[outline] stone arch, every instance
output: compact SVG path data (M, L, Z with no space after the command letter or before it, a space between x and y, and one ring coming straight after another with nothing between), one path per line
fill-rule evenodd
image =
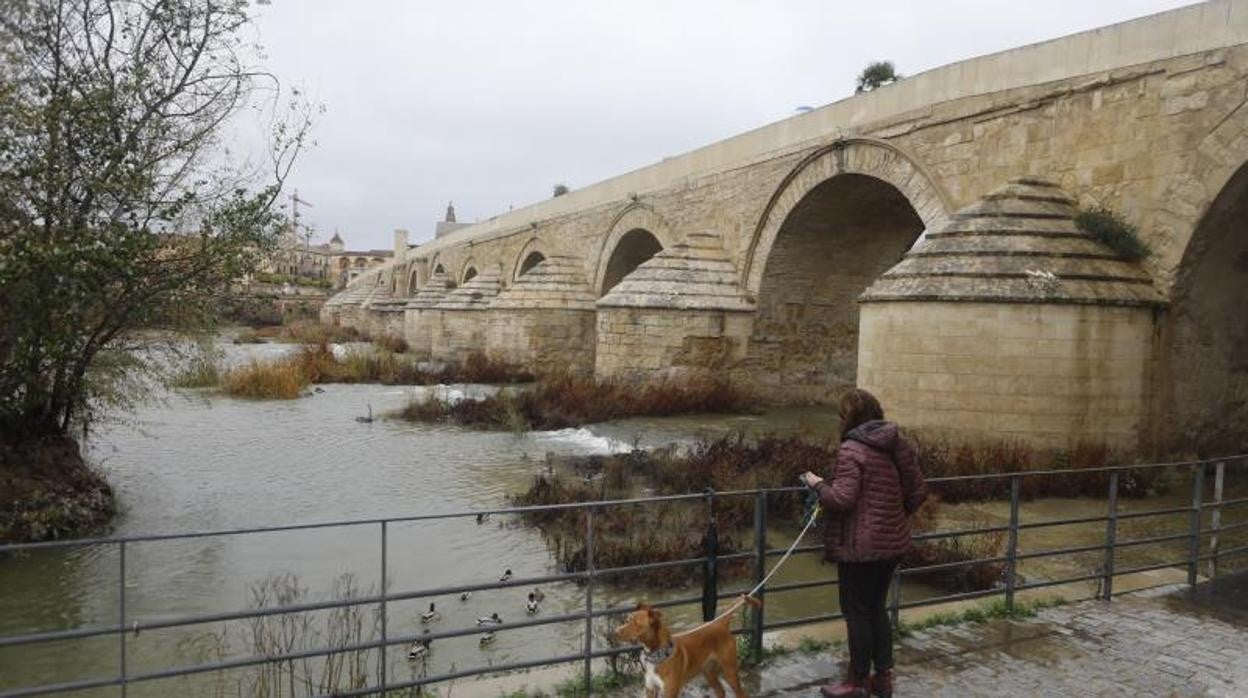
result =
M415 294L418 290L421 284L420 279L420 272L419 265L413 264L410 268L408 276L408 281L407 292L409 296Z
M647 205L639 203L633 203L620 212L612 221L600 250L594 276L594 287L599 296L604 295L609 288L606 282L611 261L621 249L621 241L635 231L642 231L658 244L659 250L670 247L675 241L670 227L664 218ZM644 257L647 259L658 251L654 250ZM643 240L638 236L632 236L632 241ZM624 275L633 270L629 268Z
M457 278L460 284L466 283L477 276L479 272L479 267L474 259L470 258L463 263L460 273Z
M547 256L543 249L544 247L538 238L531 238L524 246L517 257L513 272L512 279L517 280L539 263L545 260Z
M763 391L786 400L821 402L831 400L857 381L858 345L858 297L869 284L898 262L924 231L940 224L948 213L944 202L910 160L873 143L825 148L809 157L786 179L764 213L747 259L747 290L755 298L756 308L745 364Z
M367 265L367 260L362 257L356 257L353 263L355 268L360 269L364 269Z
M1243 300L1248 297L1248 162L1242 162L1205 208L1184 248L1171 293L1171 303L1164 322L1161 358L1160 393L1153 416L1160 432L1162 450L1185 455L1216 456L1242 452L1248 448L1248 324L1244 320Z
M907 199L923 223L926 230L939 229L953 209L952 200L918 161L896 145L882 140L866 138L851 138L837 141L815 151L798 163L782 181L767 203L750 239L745 255L744 282L747 293L757 294L761 285L764 268L784 222L803 199L817 187L838 175L853 174L870 176L891 185Z

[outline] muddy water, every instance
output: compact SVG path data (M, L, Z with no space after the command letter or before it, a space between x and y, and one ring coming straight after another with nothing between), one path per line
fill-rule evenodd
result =
M125 423L107 425L92 436L90 454L116 488L122 510L114 531L118 535L185 532L419 514L501 506L506 494L523 488L549 453L582 454L691 441L699 436L741 430L751 433L798 430L824 434L836 425L827 411L790 409L753 416L629 420L586 428L513 435L387 421L360 424L355 417L397 408L427 388L331 385L309 397L289 402L248 402L184 391L160 392ZM125 620L149 622L180 615L248 609L256 582L275 575L290 575L308 602L327 598L337 578L350 573L361 593L376 589L380 581L378 525L131 544L126 549ZM540 533L498 516L479 525L472 518L392 525L388 528L388 584L391 592L490 581L509 568L520 578L556 572ZM119 621L119 553L114 546L42 552L0 562L0 635L107 625ZM505 631L483 650L476 636L438 641L425 664L408 664L405 648L394 648L388 658L392 678L402 679L420 671L439 673L577 651L583 641L581 623ZM207 623L200 626L126 634L126 661L131 674L251 655L272 649L251 646L244 625ZM0 688L116 675L121 660L116 636L0 650ZM441 619L427 626L418 620L425 601L391 603L388 632L393 636L473 626L475 619L497 611L506 621L524 618L525 589L435 599ZM130 696L248 693L236 673L142 684L130 688ZM773 594L767 600L770 619L808 616L836 609L834 587ZM583 589L571 584L547 586L541 614L573 613L584 607ZM657 594L625 586L597 591L596 601L625 606L642 597L653 600L697 593L695 589ZM795 558L778 577L779 582L831 577L833 571L811 554ZM289 349L277 345L226 346L229 361L273 356ZM950 519L1003 516L1000 506L947 507ZM1046 506L1070 516L1094 505L1073 501L1029 504L1028 517ZM692 621L698 611L690 606L670 615L677 626ZM770 532L772 545L786 544L795 531L779 528ZM932 595L934 590L908 585L906 599ZM1025 563L1024 574L1041 575L1059 571ZM491 388L455 385L447 390L469 394ZM1051 543L1076 544L1077 537L1057 536ZM313 614L312 630L321 628L325 616Z

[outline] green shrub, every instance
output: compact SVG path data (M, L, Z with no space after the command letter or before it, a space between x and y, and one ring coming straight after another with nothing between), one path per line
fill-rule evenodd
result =
M1076 225L1082 230L1088 233L1099 242L1111 248L1122 258L1129 261L1137 261L1147 258L1152 252L1150 246L1140 238L1137 227L1116 212L1106 207L1097 206L1079 211L1075 218Z

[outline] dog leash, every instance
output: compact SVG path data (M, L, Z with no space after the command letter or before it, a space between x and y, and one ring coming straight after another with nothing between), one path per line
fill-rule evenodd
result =
M743 595L725 611L713 619L705 622L693 628L672 634L671 638L680 637L697 632L703 628L713 624L734 613L746 603L745 598L754 598L757 593L767 585L770 580L787 560L817 519L821 511L821 507L817 502L811 512L810 516L801 532L794 540L785 552L764 578L753 588L747 593Z

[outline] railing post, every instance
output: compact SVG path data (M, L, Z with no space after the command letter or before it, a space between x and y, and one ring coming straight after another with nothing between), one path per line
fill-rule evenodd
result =
M126 599L126 542L123 538L119 543L119 653L121 688L121 697L125 698L128 690L128 675L126 642L127 622Z
M592 695L592 662L593 598L594 576L594 508L589 506L586 510L586 609L583 671L586 695Z
M702 604L703 622L710 622L717 614L718 581L717 559L718 555L718 539L717 524L715 516L715 492L713 488L707 488L706 497L708 513L708 521L704 541L705 558L703 572Z
M1108 497L1108 507L1106 527L1105 552L1102 587L1102 598L1107 601L1112 600L1112 591L1114 578L1118 508L1119 473L1116 469L1110 473Z
M1193 593L1197 582L1200 546L1203 491L1205 468L1206 463L1200 462L1195 467L1193 475L1192 508L1190 515L1190 535L1188 577L1189 590Z
M380 667L380 678L381 694L384 698L387 691L388 680L387 653L388 648L387 619L387 521L383 519L380 523L380 572L381 576L380 585L380 627L381 643L379 659Z
M1218 572L1218 559L1220 543L1221 513L1221 507L1223 496L1225 462L1221 461L1215 464L1213 507L1211 518L1211 529L1209 579L1216 579Z
M1014 599L1016 583L1016 575L1018 544L1018 536L1019 514L1021 487L1021 476L1016 474L1011 477L1010 484L1010 515L1008 537L1005 600L1006 612L1012 612L1014 608Z
M754 517L755 555L754 568L754 582L756 586L763 581L766 571L767 538L766 534L767 502L765 490L759 490L756 494ZM765 604L752 609L752 631L750 639L750 652L755 659L761 658L763 647L764 614ZM760 601L764 600L765 590L760 587L754 596Z

